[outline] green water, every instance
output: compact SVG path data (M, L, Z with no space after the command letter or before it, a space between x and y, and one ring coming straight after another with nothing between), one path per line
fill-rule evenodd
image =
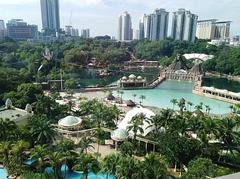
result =
M209 77L205 77L202 82L202 86L215 87L215 88L224 89L235 92L240 92L240 83L236 81L225 79L227 78L219 78Z
M191 101L195 106L200 104L201 102L205 105L209 105L211 109L210 113L217 114L225 114L230 112L230 108L229 107L231 104L224 102L208 98L203 96L199 96L194 94L192 94L193 83L192 82L188 82L171 80L167 80L162 83L157 87L155 89L137 90L124 90L124 94L123 97L125 100L132 99L133 101L133 94L137 94L136 101L136 102L140 102L139 96L142 95L146 96L146 98L143 102L143 105L160 107L161 108L173 108L173 106L171 102L170 103L171 99L175 98L179 100L183 97L186 101ZM193 107L187 106L188 110L194 110L194 105ZM205 106L204 109L202 110L205 110ZM174 108L177 109L177 107Z

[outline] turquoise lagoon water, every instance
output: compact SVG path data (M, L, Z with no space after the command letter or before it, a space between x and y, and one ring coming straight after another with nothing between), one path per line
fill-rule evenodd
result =
M4 168L0 168L0 179L7 179L7 172Z
M64 178L67 179L77 179L81 178L82 174L82 172L73 172L69 171L68 167L66 165L66 174ZM88 175L88 179L107 179L107 174L100 174L96 175L92 172L89 172ZM54 172L52 167L47 167L46 169L45 167L45 172L48 173L52 173ZM63 176L64 176L65 170L65 165L62 165L61 169L62 175ZM111 175L110 176L109 174L108 179L115 179L115 177Z
M136 94L137 94L136 101L138 104L140 101L139 96L143 94L146 98L143 102L144 107L145 106L153 106L162 108L166 109L167 108L173 108L173 104L170 102L172 98L181 99L182 97L187 101L191 101L194 105L191 110L195 110L194 109L195 104L196 105L199 105L201 101L204 105L209 105L211 109L210 113L217 114L225 114L231 112L230 108L229 107L231 104L217 100L211 99L203 96L199 96L192 93L193 85L195 85L191 82L180 81L172 80L167 80L163 82L160 85L154 89L136 90L124 90L123 99L127 100L130 99L134 100L133 96L131 95ZM187 106L187 107L189 111L191 106ZM114 91L115 96L118 95ZM177 107L174 108L177 109Z

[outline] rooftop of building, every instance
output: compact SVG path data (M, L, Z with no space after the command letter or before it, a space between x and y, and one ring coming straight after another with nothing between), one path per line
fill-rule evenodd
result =
M32 116L32 108L30 104L27 104L25 110L17 108L12 105L12 101L9 99L7 99L5 103L5 107L1 108L0 109L0 118L5 119L3 120L8 119L17 123L23 120L27 119Z
M3 108L5 109L0 109L0 118L4 119L8 119L13 120L13 121L19 119L17 118L21 117L25 116L29 114L27 111L16 108L9 109Z
M199 20L198 23L205 22L215 22L219 19L209 19L205 20Z

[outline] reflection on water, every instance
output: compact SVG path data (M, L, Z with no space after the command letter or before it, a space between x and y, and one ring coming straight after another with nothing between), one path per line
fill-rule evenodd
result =
M188 101L192 102L195 106L200 104L201 102L205 105L206 105L210 106L211 110L210 112L216 114L223 114L231 112L229 107L231 104L224 102L208 98L203 96L199 96L194 94L192 94L193 83L191 82L179 81L171 80L167 80L162 83L157 87L155 89L137 90L125 90L124 93L123 97L125 100L130 99L134 100L133 95L133 94L137 94L138 97L136 97L136 102L140 102L139 96L141 95L145 95L146 99L144 100L143 105L160 107L161 108L172 108L173 104L170 102L172 98L181 99L182 97L187 101ZM194 110L194 107L192 107L188 106L188 109Z
M215 87L215 88L224 89L235 92L240 92L240 83L236 81L225 79L227 78L219 78L209 77L205 77L202 82L202 86Z

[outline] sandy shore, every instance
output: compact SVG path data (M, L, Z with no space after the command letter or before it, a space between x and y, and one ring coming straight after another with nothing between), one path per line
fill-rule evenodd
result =
M100 101L103 102L108 105L111 105L111 103L106 101L105 99L107 95L108 94L102 91L95 91L93 92L76 92L73 94L73 98L74 97L78 99L81 98L85 98L89 100L91 100L95 98L96 98ZM161 111L161 109L157 107L149 106L144 106L144 107L149 109L153 111L155 113L157 113ZM117 107L122 111L126 113L127 112L131 110L132 108L133 107L121 106L123 105ZM60 95L63 96L68 96L68 94L64 92L61 92Z

